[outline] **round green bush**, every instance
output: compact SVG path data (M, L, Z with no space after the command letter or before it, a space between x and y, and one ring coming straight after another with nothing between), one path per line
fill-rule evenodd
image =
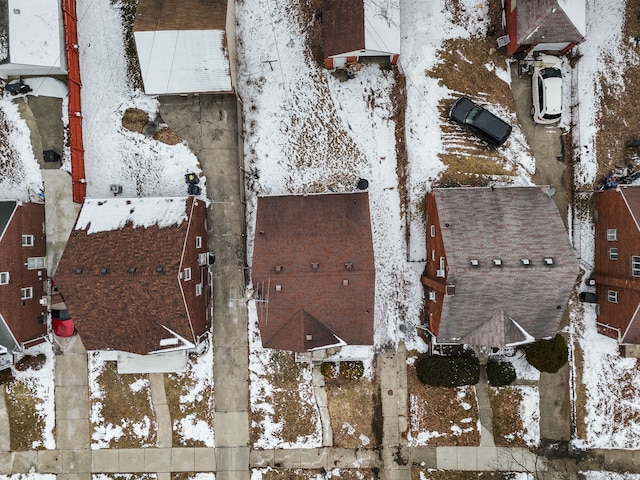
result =
M335 378L337 375L337 367L335 363L331 362L323 362L322 364L321 362L320 370L322 375L327 378Z
M516 374L515 369L510 362L501 362L493 360L490 360L486 366L488 380L491 386L497 387L510 385L516 378Z
M547 340L539 340L529 345L525 349L526 360L539 371L549 373L555 373L568 362L568 350L566 342L562 335L558 334L553 339Z
M479 380L479 362L476 356L458 357L433 356L419 359L416 363L416 370L419 381L432 386L447 387L457 387L465 385L475 385Z
M356 380L362 377L364 373L364 367L363 362L359 361L341 361L340 364L340 377L344 379L351 380Z

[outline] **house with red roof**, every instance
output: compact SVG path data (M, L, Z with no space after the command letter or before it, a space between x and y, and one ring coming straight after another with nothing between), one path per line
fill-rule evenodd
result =
M257 215L251 275L257 301L259 327L263 347L298 352L348 345L373 345L374 334L375 270L368 196L366 192L339 194L266 196L258 198Z
M586 0L504 0L503 5L503 17L506 23L506 32L510 41L506 47L506 55L511 56L519 54L525 55L534 51L565 53L584 40L586 32Z
M576 256L555 203L542 187L505 187L501 188L450 188L436 189L427 195L426 203L427 225L427 267L421 280L427 291L429 328L435 343L455 343L481 347L501 347L525 344L538 339L553 336L557 331L579 271Z
M592 277L595 281L598 300L598 332L615 339L622 344L640 344L640 186L618 186L617 188L598 192L594 195L596 216L595 231L595 264Z
M21 203L17 201L0 201L0 370L13 364L14 356L23 352L26 347L45 341L47 333L46 316L47 310L46 303L41 302L46 290L45 285L47 274L45 267L46 243L44 225L45 213L43 204L29 203Z
M322 8L322 28L324 61L325 67L331 69L335 68L342 69L349 64L377 60L396 65L400 51L400 10L399 3L394 0L382 0L378 1L370 0L324 0Z
M84 202L55 274L55 282L87 350L110 350L124 353L117 359L125 359L124 354L145 355L179 352L185 357L186 352L195 350L207 340L210 327L208 312L210 300L209 257L207 243L205 202L194 198L114 198L88 199Z

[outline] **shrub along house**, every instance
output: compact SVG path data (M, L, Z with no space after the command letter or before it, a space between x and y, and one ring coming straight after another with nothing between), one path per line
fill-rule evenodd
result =
M427 223L427 266L422 281L427 291L430 329L434 343L455 343L498 348L522 344L555 335L578 274L577 260L556 206L542 187L510 187L505 188L457 188L437 189L427 195L426 203Z
M227 35L227 31L235 32L235 2L224 0L199 1L195 0L140 0L137 5L133 29L135 44L144 86L145 93L152 95L166 95L200 93L232 93L235 82L235 35Z
M593 276L595 280L599 306L598 323L599 332L617 340L625 346L629 354L639 348L640 338L640 255L640 187L634 186L620 186L615 189L595 193L596 222L595 227L595 265ZM629 344L637 345L632 348Z
M118 361L118 370L124 373L151 371L176 371L186 367L186 353L196 350L207 342L209 329L208 307L210 298L205 203L193 197L183 198L117 198L85 200L56 271L55 281L87 350L111 350Z
M0 370L13 364L14 355L20 355L26 347L44 341L47 333L46 318L46 307L40 302L45 292L44 283L47 277L45 265L46 241L44 231L44 204L22 203L15 201L0 201Z
M586 29L586 0L505 0L503 3L504 9L503 13L509 42L506 47L506 55L511 56L520 54L524 55L534 51L541 51L565 53L584 40Z
M399 3L394 0L384 0L380 1L368 0L324 0L322 10L322 28L324 61L325 67L330 69L337 68L342 69L348 64L357 63L367 59L372 60L377 59L389 64L396 64L400 50L400 12Z
M252 279L257 298L258 318L263 347L300 352L336 346L373 344L375 270L368 199L368 193L349 193L296 196L270 196L258 198L256 228L252 266Z

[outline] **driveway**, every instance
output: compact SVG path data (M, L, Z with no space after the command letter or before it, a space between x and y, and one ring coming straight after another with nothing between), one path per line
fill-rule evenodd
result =
M511 86L516 105L516 112L524 134L536 160L536 170L533 180L536 185L550 185L555 191L554 199L566 226L567 222L567 217L566 172L561 143L562 129L555 126L536 125L533 121L530 114L532 103L531 77L527 75L519 75L516 62L511 64Z

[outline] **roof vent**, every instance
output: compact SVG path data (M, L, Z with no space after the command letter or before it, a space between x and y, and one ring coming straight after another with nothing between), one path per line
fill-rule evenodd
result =
M83 270L82 268L78 268L75 270L75 274L80 274L84 271Z
M275 268L275 272L277 273L281 273L283 268L282 265L276 265Z
M525 258L521 259L521 261L522 265L527 266L531 265L530 264L530 260L528 258Z
M347 262L349 263L345 263L345 268L348 272L349 271L353 270L353 263L351 262Z
M137 269L136 267L130 267L129 269L129 273L135 273Z
M312 334L306 334L306 339L307 341L311 341L313 338Z
M161 266L157 266L156 271L158 273L162 273L163 271L163 266L159 265Z
M108 272L108 268L106 267L102 267L100 271L102 275L103 274L107 274Z
M342 282L342 286L346 287L347 286L349 285L349 280L347 279L343 279Z
M478 265L479 267L479 260L477 259L471 259L470 262L471 266L477 267Z
M549 265L549 266L554 264L553 258L549 257L544 258L545 265Z
M319 268L319 263L314 263L316 262L312 263L311 262L311 266L312 270L317 271Z
M278 284L276 284L275 287L275 291L277 292L281 292L282 290L282 285Z
M493 262L494 266L498 266L496 267L502 266L502 260L500 259L494 259Z

